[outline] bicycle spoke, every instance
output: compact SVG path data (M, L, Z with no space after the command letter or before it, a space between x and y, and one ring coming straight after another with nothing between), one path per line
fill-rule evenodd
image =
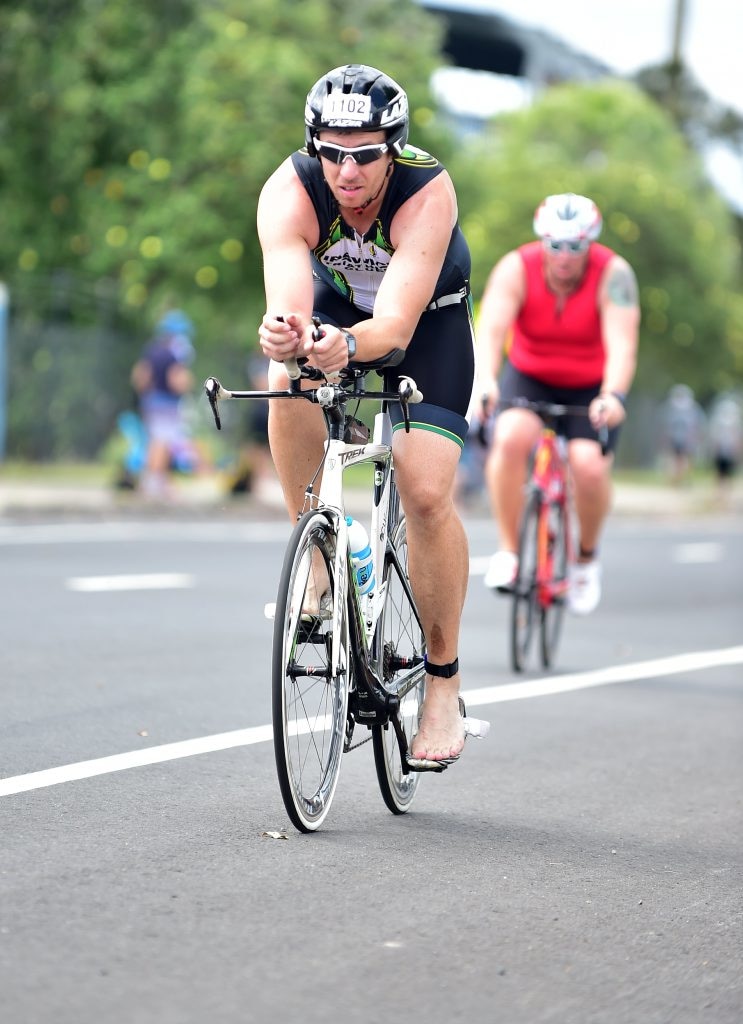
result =
M386 588L384 607L378 624L374 647L378 671L387 689L400 697L399 719L409 749L417 727L418 713L425 691L425 672L423 665L425 642L407 579L407 538L404 516L395 530L393 545L399 560L399 568L390 560L386 563L384 581ZM402 761L398 739L392 723L372 727L373 743L378 782L384 801L393 814L404 813L410 807L421 777L419 773L409 772Z

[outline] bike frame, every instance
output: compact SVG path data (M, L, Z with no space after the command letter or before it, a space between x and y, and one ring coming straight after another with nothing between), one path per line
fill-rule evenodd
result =
M406 398L403 383L400 392L365 392L364 374L390 360L386 357L378 363L365 364L361 373L346 381L309 376L324 381L315 389L301 390L299 377L292 379L287 391L228 391L214 378L207 379L205 387L219 429L218 399L304 399L321 406L328 430L322 463L323 473L319 492L315 493L310 482L305 492L304 512L319 511L331 518L337 537L334 566L336 581L343 600L334 601L331 667L336 672L341 662L341 620L349 595L353 614L348 617L353 634L352 657L357 680L362 679L377 709L393 720L398 731L394 713L405 694L416 686L425 670L424 664L413 666L401 685L390 691L381 681L372 668L371 651L379 618L385 603L386 589L383 571L386 557L393 561L412 607L415 603L407 576L401 569L389 536L395 525L391 515L392 461L392 430L387 405L393 401L420 401L413 384ZM350 467L362 464L374 464L374 482L370 529L370 545L377 584L371 595L360 595L352 565L343 495L343 475ZM375 415L372 439L364 445L343 440L346 423L346 405L356 399L380 401L381 409Z
M549 427L545 426L536 445L529 487L541 493L537 546L537 595L540 606L544 608L565 597L568 589L568 579L556 580L554 575L550 513L553 506L557 505L565 509L564 526L568 566L574 561L574 545L572 533L572 508L570 494L570 479L566 439Z
M349 576L355 581L348 544L348 531L343 494L343 480L345 472L353 466L373 463L374 467L374 494L369 535L375 575L378 581L371 595L360 595L355 582L352 591L359 621L364 625L362 636L365 652L369 648L383 603L384 593L381 575L390 526L387 513L389 504L392 474L391 424L386 412L376 413L372 440L365 444L349 443L332 436L326 440L322 483L317 496L309 488L305 493L306 509L327 510L332 513L336 526L338 541L336 556L336 578L340 580Z

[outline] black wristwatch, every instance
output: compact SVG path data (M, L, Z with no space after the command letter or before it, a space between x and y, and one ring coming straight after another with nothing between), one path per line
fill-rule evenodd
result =
M348 347L348 360L350 361L355 357L356 353L357 344L355 336L348 330L341 328L341 332L344 336Z

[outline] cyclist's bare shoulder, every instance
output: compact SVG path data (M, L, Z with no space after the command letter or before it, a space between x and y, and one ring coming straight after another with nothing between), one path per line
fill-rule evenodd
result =
M603 308L613 305L625 308L631 308L639 306L639 291L636 276L630 264L621 256L614 254L608 263L603 273L599 293L599 305Z
M291 158L287 158L267 179L260 193L257 214L258 228L261 238L275 236L289 236L300 237L310 246L317 244L318 228L317 217L311 200L294 168Z
M394 215L391 225L391 240L396 249L402 246L420 230L432 231L442 236L448 244L449 237L458 217L456 194L448 172L442 171L402 204Z

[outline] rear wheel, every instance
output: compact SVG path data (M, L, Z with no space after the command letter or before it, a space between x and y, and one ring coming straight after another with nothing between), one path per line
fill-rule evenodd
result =
M386 586L384 604L377 627L374 649L375 664L386 689L400 693L400 721L409 749L417 728L418 710L425 694L425 639L411 593L408 575L408 552L405 520L403 516L394 531L392 545L397 555L397 564L388 551L386 556L383 581ZM401 814L409 809L420 780L420 772L404 772L397 735L392 722L372 726L373 748L379 786L386 805L394 814Z
M554 503L543 509L542 523L540 528L546 531L546 544L548 573L549 580L545 580L545 598L541 603L541 620L540 627L542 663L546 668L553 665L559 641L565 609L567 590L568 545L567 535L568 525L567 510L564 504Z
M299 831L312 832L320 826L329 810L339 775L344 744L349 689L350 657L346 591L337 592L334 565L337 536L333 522L322 512L309 512L299 520L289 541L280 580L274 623L272 686L274 749L281 794L289 817Z
M526 668L533 635L538 618L537 589L538 539L538 528L541 503L541 493L533 490L527 498L521 521L518 557L519 561L517 577L512 587L511 644L511 660L514 671L522 672Z

